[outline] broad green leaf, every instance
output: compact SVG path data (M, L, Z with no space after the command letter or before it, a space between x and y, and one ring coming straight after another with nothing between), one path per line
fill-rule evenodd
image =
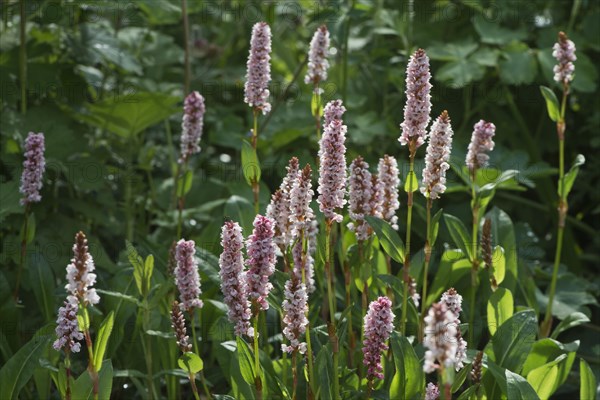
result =
M547 110L549 116L552 121L557 122L560 117L560 108L558 100L554 92L549 88L545 86L540 86L540 90L546 102Z
M492 227L492 237L493 245L500 245L505 251L504 253L506 269L506 274L502 285L515 293L517 280L517 250L515 231L511 219L505 212L495 207L484 216L491 219Z
M511 85L519 85L532 83L537 73L537 60L534 53L525 43L519 42L514 42L504 47L499 66L500 79L504 82Z
M143 277L144 263L142 258L137 251L133 245L128 241L126 241L126 250L128 259L134 269L134 276L139 293L143 296Z
M196 374L202 370L204 365L202 360L199 356L192 352L187 352L181 355L178 360L178 366L182 369L192 374Z
M506 259L504 253L504 249L500 246L495 246L492 257L493 269L494 276L496 280L497 284L499 284L503 282L505 278L506 274Z
M501 25L497 22L489 19L479 13L473 20L473 25L475 29L480 36L483 43L495 45L502 45L507 44L513 41L524 40L527 36L527 32L521 28L517 29L499 26Z
M494 292L493 292L488 301L487 307L488 327L492 335L494 335L498 327L500 326L513 315L514 303L512 294L509 289L499 288Z
M335 398L332 389L332 383L331 378L332 374L331 353L331 348L327 346L323 346L316 357L315 367L315 371L318 377L319 384L316 385L318 393L316 397L325 400L331 400Z
M579 171L579 167L585 163L585 158L582 154L578 154L569 171L565 174L564 179L564 195L566 199L571 190L573 186ZM558 191L558 195L561 196L562 188L562 184L559 180Z
M470 386L464 391L463 391L457 399L458 400L468 400L473 398L474 397L471 397L476 395L476 391L478 388L478 386Z
M445 221L451 236L456 246L458 246L468 257L471 260L473 256L472 251L472 239L465 226L460 219L456 217L449 214L444 214L444 219Z
M253 184L251 183L260 181L261 176L261 172L260 163L257 155L255 149L251 145L251 144L244 140L242 147L241 158L243 174L249 186Z
M425 384L425 378L421 364L410 342L403 336L396 332L392 332L390 341L394 358L395 369L396 371L392 380L389 393L390 399L414 399L421 392Z
M405 192L409 193L410 192L414 192L418 190L418 180L414 171L409 171L409 172L406 178L404 188Z
M398 233L384 220L371 216L365 216L365 219L375 232L385 252L394 260L402 264L404 261L404 245Z
M35 336L27 343L18 350L6 363L0 370L0 398L8 400L13 399L17 399L21 390L33 375L35 369L39 364L39 359L45 347L52 337L47 335L45 336Z
M431 219L431 226L429 236L428 238L431 248L433 248L437 239L439 228L439 222L441 217L443 213L443 209L439 209L434 216Z
M543 365L531 371L527 375L527 381L529 382L540 398L545 399L550 397L558 387L559 384L558 379L559 371L558 364L564 361L567 357L567 355L563 354L551 362Z
M42 311L46 321L53 321L56 317L56 302L53 294L54 292L55 282L54 275L43 254L36 251L29 256L29 269L28 271L31 285L33 289L35 297L41 311Z
M507 369L506 368L505 373L507 385L507 390L506 394L508 399L513 400L539 400L540 398L532 387L526 379L519 375Z
M102 368L104 356L110 335L111 335L114 323L114 313L115 312L111 311L102 323L99 329L97 337L94 346L94 364L98 372Z
M105 360L102 364L99 374L98 399L101 400L109 400L112 392L113 369L111 360ZM88 371L84 371L74 382L72 388L72 400L89 400L93 399L93 383Z
M521 369L532 346L537 334L537 320L535 311L531 310L525 310L515 314L499 327L492 338L492 347L496 362L499 366L518 373Z
M452 286L460 279L471 270L472 266L471 262L465 258L465 254L461 251L457 249L449 249L443 253L437 273L435 275L426 303L427 306L438 300L439 296L448 288Z
M117 298L134 303L138 306L142 306L139 300L133 296L124 294L119 292L110 291L101 289L95 289L98 293L107 295L113 297Z
M248 344L241 337L237 336L236 338L238 357L239 367L242 375L245 381L249 384L253 385L255 377L254 362L253 354Z
M590 320L586 315L580 312L574 312L568 316L563 320L559 323L552 333L550 337L556 340L562 332L585 323L589 322Z
M580 399L582 400L595 399L597 390L596 383L596 378L593 371L585 360L581 358L580 363Z
M522 375L527 376L529 372L550 362L551 362L562 355L567 355L568 357L563 366L562 363L559 373L560 379L564 378L566 379L568 372L574 360L574 357L579 347L579 341L564 344L550 338L544 338L535 342L523 366Z
M507 170L502 172L499 176L489 183L485 184L478 189L477 192L481 197L487 196L494 190L504 183L512 179L519 174L519 170Z
M183 197L191 190L193 182L193 171L189 168L184 174L179 176L177 182L177 193L179 197Z

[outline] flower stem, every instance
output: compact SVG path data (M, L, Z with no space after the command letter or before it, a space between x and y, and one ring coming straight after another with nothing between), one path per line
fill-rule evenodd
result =
M254 109L253 114L253 122L252 139L252 143L251 143L256 155L257 150L258 130L258 110ZM252 188L254 200L254 208L255 214L259 214L259 197L260 183L258 179L253 179L252 184ZM257 158L258 161L258 155Z
M190 92L191 70L190 64L189 35L189 23L187 11L187 0L182 0L182 14L184 33L184 64L185 68L184 73L184 90L186 94Z
M19 50L20 60L20 75L21 97L21 113L24 115L27 111L27 60L26 37L26 22L27 24L25 8L26 0L20 0L20 46ZM8 13L8 10L5 11Z
M195 381L195 374L189 373L189 379L192 389L194 396L196 400L200 400L200 399L197 387Z
M15 288L15 290L13 295L15 303L19 301L19 295L20 283L23 269L26 261L27 251L28 226L28 222L30 213L30 206L31 205L27 204L25 210L23 226L23 234L21 240L21 249L19 265L18 267Z
M192 335L194 352L200 357L201 357L195 326L194 322L196 313L194 308L190 313L190 327L192 331ZM203 369L199 373L203 389L208 399L212 399L210 392L206 384L206 380L203 373ZM200 322L201 314L199 318L199 324Z
M429 196L427 200L426 215L426 236L424 264L423 277L423 284L421 302L421 315L419 321L420 325L418 335L420 344L423 342L424 328L424 319L426 311L426 304L428 284L428 269L432 252L430 239L434 239L431 236L431 216L432 200Z
M329 220L326 223L325 266L325 270L327 277L327 284L330 320L328 326L329 339L332 347L333 359L333 383L334 397L339 399L339 379L338 375L339 357L338 339L337 337L335 321L335 296L333 282L333 273L331 263L331 234L333 221Z
M316 96L316 111L315 115L316 133L317 140L320 140L320 135L321 137L320 131L321 109L321 95L319 92L319 85L317 82L314 86L314 96Z
M71 374L70 353L70 352L67 348L66 353L65 363L66 377L66 385L65 400L71 400L71 384L70 386Z
M306 358L307 356L308 378L309 380L308 385L309 393L314 393L314 383L315 385L314 372L313 357L311 340L310 333L310 322L308 322L306 328L305 334L307 346L307 351ZM302 281L306 287L306 257L308 250L308 244L303 231L301 233L301 240L303 241L302 266ZM307 310L306 315L308 320L309 309L309 305L307 302Z
M83 313L84 325L84 335L88 351L89 362L88 363L88 373L89 373L93 383L93 396L94 400L98 400L99 384L99 378L98 373L95 367L94 361L93 344L89 330L90 321L89 318L89 314L86 306L84 304L82 315Z
M292 365L293 385L292 400L296 400L297 380L298 382L297 375L297 369L296 365L297 351L295 350L292 355L292 362L291 360Z
M409 273L410 263L410 253L411 231L412 219L413 197L413 186L412 188L414 169L414 159L416 151L411 149L409 157L409 174L408 172L409 186L407 196L407 217L406 232L405 255L403 270L403 292L400 333L406 335L407 309L408 289L410 281Z
M472 253L471 284L471 294L469 320L469 344L473 344L474 336L474 326L476 303L476 296L478 283L477 280L477 275L479 266L479 262L477 254L478 246L479 209L479 204L475 188L476 169L473 169L472 174L472 189L472 235L471 239Z
M153 371L152 348L151 337L146 333L150 328L150 318L148 304L147 299L145 297L143 307L143 328L144 332L142 334L145 339L145 346L144 351L147 370L147 375L148 389L149 399L158 398L154 384L153 377Z
M256 313L254 323L254 339L255 373L255 383L257 394L257 398L261 400L263 399L262 394L262 387L260 366L259 353L259 334L258 330L260 313L258 310L258 305L256 305L257 312Z

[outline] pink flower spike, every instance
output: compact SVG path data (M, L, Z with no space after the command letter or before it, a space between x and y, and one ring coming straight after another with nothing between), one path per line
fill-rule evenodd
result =
M431 382L429 382L426 388L425 399L426 400L438 400L440 395L439 387L435 384Z
M20 201L20 205L27 205L31 203L39 202L41 199L40 191L43 184L42 180L45 169L45 159L44 155L45 149L45 139L43 133L39 133L29 132L25 142L25 160L23 163L23 170L21 178L20 192L23 196Z
M243 243L242 230L238 223L228 221L222 226L221 243L223 250L219 258L221 285L221 290L224 296L224 301L228 308L228 317L231 322L235 324L235 334L239 336L246 335L250 337L254 337L254 331L250 323L251 315L250 303L248 299L248 290L244 271L242 251Z
M203 308L203 303L199 298L201 293L200 282L200 277L198 271L198 262L195 256L195 242L192 240L186 241L182 239L177 242L175 256L177 265L174 271L175 282L180 294L180 300L182 309L192 313L194 308Z
M287 167L287 174L282 181L280 187L272 196L270 204L267 207L266 216L274 222L274 242L282 248L282 253L287 246L291 244L292 240L292 225L290 221L291 194L293 187L299 176L299 166L297 157L292 157Z
M78 232L75 237L75 243L73 246L73 251L74 255L66 269L68 282L65 288L69 294L66 299L71 303L76 304L80 303L84 306L91 304L93 305L98 303L100 298L93 286L96 282L95 266L93 259L88 249L88 242L84 232Z
M554 44L552 56L557 59L558 63L553 69L555 81L566 86L573 80L573 75L575 68L573 62L577 60L575 53L576 49L574 42L568 39L567 35L561 31L558 37L558 42Z
M64 348L66 352L79 352L81 347L79 341L83 340L84 337L78 326L77 316L78 308L78 304L65 301L64 306L59 308L56 331L57 339L53 344L53 348L58 351Z
M401 145L407 145L413 140L415 149L421 146L424 142L427 136L426 129L430 121L431 103L430 91L432 87L430 83L429 59L423 49L418 49L411 57L407 66L406 75L406 94L407 98L404 110L404 120L401 124L402 133L399 139Z
M270 93L268 87L271 77L270 57L271 47L271 31L269 25L265 22L258 22L253 26L249 55L247 63L247 70L245 88L245 96L244 100L249 106L261 111L263 115L269 113L271 109L271 105L268 100Z
M283 332L284 336L290 341L290 345L282 344L282 351L290 353L297 351L301 354L306 354L307 345L301 338L305 334L308 321L306 315L308 311L308 297L306 287L297 277L294 277L287 281L285 285L284 294L285 298L282 305L284 316L283 321L285 325Z
M270 291L274 287L269 281L270 276L274 273L276 260L276 247L273 241L274 232L272 220L262 215L257 215L253 224L254 228L253 232L248 238L246 242L247 252L248 258L246 263L249 269L246 273L246 278L248 286L248 292L251 301L256 302L260 310L267 310L269 306L267 299Z
M398 192L400 183L399 172L396 158L386 155L379 160L378 169L378 179L382 192L382 209L381 213L383 219L390 223L393 229L398 230L398 220L396 213L400 205L398 198L399 198L399 192Z
M316 90L316 85L327 79L327 70L329 67L329 63L327 59L328 52L329 52L330 36L326 26L322 25L315 32L311 41L310 46L308 62L308 70L303 82L307 84L313 83ZM318 94L322 93L324 89L318 88Z
M450 167L449 163L453 132L447 111L443 111L432 125L429 140L426 151L425 166L423 170L423 177L421 191L424 195L433 199L437 199L446 189L446 172Z
M368 311L364 318L364 328L363 357L363 363L368 366L367 377L371 382L374 378L383 379L381 360L382 353L388 349L388 347L385 342L389 339L390 335L393 330L393 325L394 315L391 309L392 304L388 297L383 296L370 303Z
M349 195L348 207L350 219L354 222L348 223L348 228L355 233L357 240L363 241L369 238L373 232L370 226L364 220L365 216L372 215L371 202L374 191L372 185L372 176L368 169L369 165L365 162L361 156L358 156L351 164L349 168L349 181L348 179Z
M496 126L492 123L481 120L475 124L470 143L468 147L468 151L466 159L466 164L471 172L477 169L487 167L489 158L488 152L493 150L495 144L492 139L495 134Z
M343 104L342 100L334 100L327 103L324 108L323 112L324 118L324 123L323 128L327 127L333 120L342 120L343 114L347 111Z
M199 143L202 135L203 125L203 118L205 111L204 97L196 91L194 91L187 96L184 102L184 113L182 122L181 145L181 154L179 159L179 163L185 163L192 154L199 153L201 149Z

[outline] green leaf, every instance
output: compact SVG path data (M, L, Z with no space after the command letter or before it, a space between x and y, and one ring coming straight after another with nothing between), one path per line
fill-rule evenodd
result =
M154 256L150 253L146 258L144 265L144 294L146 295L150 292L151 284L151 279L153 274L154 264Z
M430 247L433 248L437 239L438 234L439 230L439 222L441 217L443 213L443 209L441 209L432 217L431 222L431 226L429 235L428 239L430 244Z
M134 276L139 293L143 296L143 277L144 263L142 258L137 251L133 245L128 241L126 241L126 250L128 259L130 263L134 269Z
M513 178L519 174L519 170L505 170L496 178L492 182L482 185L476 192L482 197L488 196L490 193L503 183Z
M494 335L498 327L500 326L513 315L514 306L514 302L512 294L509 289L499 288L494 292L493 292L488 301L487 307L488 327L492 335Z
M590 322L590 319L584 314L580 312L574 312L566 317L566 318L559 323L552 333L550 337L556 340L562 332L585 323Z
M40 309L43 313L46 321L51 321L55 319L56 307L54 293L55 280L54 275L43 254L36 252L29 256L29 274L30 282L34 292L35 297Z
M51 337L47 335L45 336L34 336L30 341L20 348L18 352L12 356L0 370L0 398L8 400L18 398L19 393L32 376L36 367L39 365L39 359Z
M35 236L36 228L36 224L35 215L34 213L30 213L28 217L27 228L27 235L26 240L27 244L30 244L33 240ZM24 233L22 228L21 233L21 237L23 237Z
M588 364L585 360L581 359L580 362L580 399L584 400L596 398L596 378L592 370Z
M499 284L503 282L505 278L506 274L506 260L504 250L501 246L495 246L492 257L493 271L497 284Z
M113 369L111 360L105 360L102 364L99 374L98 399L101 400L109 400L111 395L113 376ZM84 371L74 382L72 388L72 399L83 400L88 400L93 399L93 383L88 371Z
M531 371L548 363L563 355L569 356L565 363L566 364L572 364L575 355L579 347L579 341L575 341L570 343L564 344L550 338L545 338L536 341L528 355L521 372L522 376L527 376ZM567 375L571 365L565 365L566 368L560 368L567 371L559 372L559 376L566 379Z
M133 296L124 294L119 292L110 291L101 289L95 289L98 293L107 295L113 297L117 298L134 303L138 306L142 306L139 300Z
M245 381L249 384L253 385L255 377L254 364L253 356L249 346L241 337L237 336L236 339L238 356L239 366L242 375Z
M545 86L540 86L540 90L546 102L547 110L549 116L552 121L557 122L560 118L560 108L558 100L554 92L549 88Z
M245 198L237 195L233 195L227 199L224 209L224 214L225 218L237 221L245 232L252 229L252 223L255 216L253 205Z
M405 192L409 193L410 192L414 192L418 190L418 180L414 171L409 171L409 172L406 178L404 188Z
M202 370L204 365L202 360L199 356L192 352L187 352L181 355L178 360L178 366L182 369L192 374L196 374Z
M113 328L114 322L114 313L115 312L111 311L102 323L99 329L94 348L94 364L97 371L98 371L102 368L104 356L109 339Z
M515 314L498 328L491 340L493 351L497 364L502 367L518 373L521 369L531 349L537 333L537 320L535 311L531 310L525 310Z
M471 270L472 266L471 262L465 258L465 254L461 251L457 249L450 249L445 251L442 255L437 273L435 275L430 292L426 301L427 306L436 301L442 293L457 282Z
M320 94L313 92L311 103L311 112L313 117L317 117L320 118L323 114L323 106L321 96Z
M527 381L529 382L540 398L544 399L550 397L558 387L559 383L558 381L559 369L558 364L562 362L568 357L565 353L551 362L543 365L531 371L527 375Z
M330 379L332 375L331 352L331 348L328 346L323 346L316 357L315 369L318 376L319 385L315 385L318 389L316 398L320 398L324 400L330 400L334 399L334 395L332 392L332 383Z
M565 174L564 179L564 193L565 199L570 192L572 188L579 171L579 167L585 163L585 158L582 154L578 154L569 171ZM558 195L561 196L562 190L562 184L559 180L558 191Z
M384 220L371 216L365 216L365 219L375 232L385 252L394 260L402 264L404 261L404 245L398 233Z
M537 60L534 53L525 43L517 42L513 42L505 47L499 64L500 78L503 82L512 85L519 85L532 83L537 73Z
M515 231L511 219L505 212L498 208L494 207L491 211L486 214L486 217L491 219L492 227L492 239L494 245L500 245L505 250L504 257L505 257L506 273L503 283L503 287L506 287L514 293L516 292L517 276L517 250Z
M191 190L193 182L193 170L189 169L182 175L180 175L177 181L177 193L179 197L183 197Z
M449 214L444 214L444 218L446 225L455 244L457 246L468 256L469 260L472 260L472 240L464 224L456 217Z
M261 176L261 172L260 163L256 151L248 141L244 140L242 146L241 158L242 162L242 168L244 176L248 185L252 185L252 183L260 181Z
M415 399L425 385L425 378L422 367L413 347L405 337L394 331L392 333L390 341L394 358L395 370L396 370L391 384L389 393L390 399Z
M473 20L473 25L475 29L480 36L483 43L498 45L502 45L507 44L513 41L524 40L527 36L527 32L521 28L517 29L504 27L500 26L498 23L488 19L484 15L478 14Z
M507 390L506 394L508 399L523 400L538 400L540 399L534 390L525 378L507 369L506 368L505 374L507 385Z

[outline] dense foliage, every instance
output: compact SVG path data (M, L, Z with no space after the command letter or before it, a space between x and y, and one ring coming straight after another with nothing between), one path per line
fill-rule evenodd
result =
M94 1L3 1L0 46L0 243L0 398L61 398L70 390L73 398L92 398L96 381L100 398L192 398L192 391L221 398L292 398L423 398L427 382L439 383L441 396L464 398L595 398L600 367L598 312L600 248L600 159L598 67L600 60L600 5L594 1L488 1L484 0L215 2L160 0L128 2ZM339 211L344 221L336 224L316 201L326 159L319 159L319 140L347 125L345 167L370 176L386 154L396 157L400 171L400 206L394 218L361 209L369 199L352 199ZM431 202L417 189L436 177L423 180L427 143L416 150L413 175L408 146L398 143L409 86L405 84L407 63L420 47L431 62L431 121L438 119L439 143L449 139L441 131L450 115L453 133L444 193ZM281 242L265 214L293 156L313 193L307 197L318 222L318 236L300 220L295 220L300 245ZM248 103L246 62L254 25L264 20L271 28L270 75L268 106ZM266 276L274 288L254 287L249 319L229 312L238 299L221 293L243 284L233 281L224 289L223 252L239 253L241 247L258 283ZM468 345L462 369L427 368L434 339L426 328L438 315L449 318ZM40 142L25 140L29 132L45 133L45 168L40 196L20 203L24 155L34 163ZM496 125L489 165L474 172L464 165L474 126L481 118ZM577 45L574 76L564 101L565 86L554 81L553 46L562 30ZM315 71L305 83L311 37L322 24L330 30L329 70L314 93ZM334 99L344 100L343 123L322 121L323 106ZM464 298L461 312L453 313L440 297L452 287ZM58 316L63 333L80 343L81 351L66 341L53 348ZM289 266L314 259L314 282ZM275 271L269 269L269 229L274 231L278 255ZM202 294L175 283L194 278L198 270ZM76 275L92 257L96 279ZM556 285L553 306L544 323L554 274ZM429 287L418 305L409 296L412 288L421 294L427 281ZM305 332L312 339L308 349L292 340ZM200 149L179 145L201 134ZM290 190L298 208L307 189ZM204 97L188 97L182 135L183 101L194 90ZM413 198L412 222L407 224L407 198ZM192 132L196 119L204 119L202 132ZM566 127L563 144L556 138L562 122ZM262 69L250 77L260 86ZM29 190L35 192L35 174L31 172ZM555 272L555 249L563 249ZM230 264L229 277L236 276L236 265ZM285 322L283 312L297 312Z

